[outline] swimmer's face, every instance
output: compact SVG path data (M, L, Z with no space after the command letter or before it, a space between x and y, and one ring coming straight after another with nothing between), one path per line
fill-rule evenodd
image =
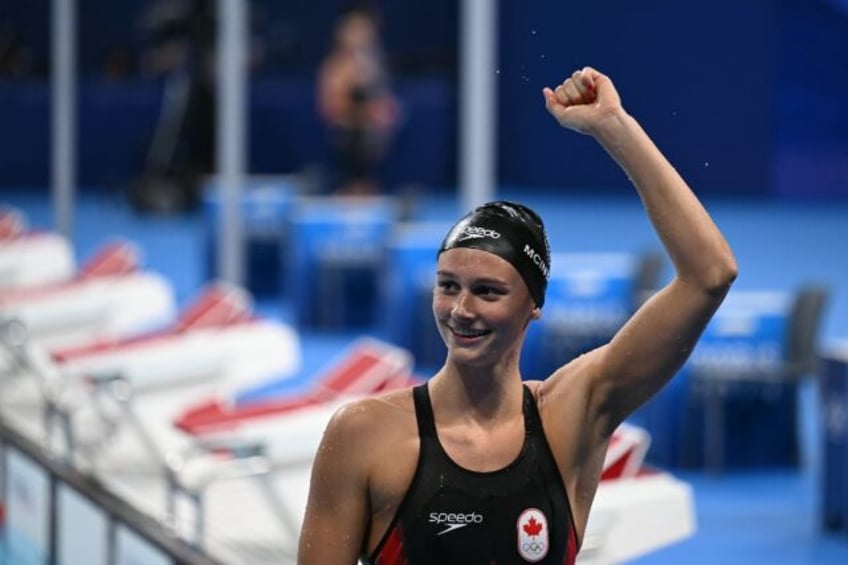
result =
M437 327L447 347L449 358L456 363L479 365L498 363L514 355L517 359L528 322L538 315L526 285L516 269L507 261L489 252L468 248L454 248L442 253L439 258L433 298L433 309Z

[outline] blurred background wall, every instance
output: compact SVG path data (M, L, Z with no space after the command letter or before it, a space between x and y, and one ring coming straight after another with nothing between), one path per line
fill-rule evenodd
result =
M589 64L609 73L620 84L629 110L638 116L700 194L791 198L848 197L848 4L843 0L718 0L696 3L662 0L579 3L540 1L499 3L499 57L496 81L499 106L499 182L511 185L599 192L620 185L620 173L595 146L561 135L545 116L540 89L558 82L572 69ZM84 190L117 190L141 176L157 119L162 108L167 73L152 61L154 50L168 33L185 33L151 25L180 9L186 0L79 0L79 181ZM329 44L333 21L347 3L340 0L253 0L249 169L252 174L296 173L320 166L326 155L326 137L315 109L315 71ZM388 186L419 185L435 191L455 190L456 176L459 3L452 0L392 2L376 2L382 13L386 53L404 116L384 172ZM1 0L0 11L0 186L46 187L49 179L49 0Z

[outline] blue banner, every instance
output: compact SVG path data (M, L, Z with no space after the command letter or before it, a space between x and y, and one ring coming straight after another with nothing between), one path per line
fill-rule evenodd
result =
M396 203L390 198L349 198L315 197L301 200L296 204L290 227L290 236L286 254L287 287L298 325L306 327L336 330L367 327L375 323L379 283L387 241L397 217Z
M580 354L608 342L636 308L636 283L640 260L639 255L626 253L553 253L545 306L540 319L530 325L522 357L521 368L525 378L542 379Z
M295 199L299 191L298 187L284 177L248 177L241 193L240 209L245 246L245 286L256 296L279 295L285 293L282 257L286 247L287 231ZM204 189L203 204L205 251L205 265L207 278L216 278L218 270L217 262L221 211L221 200L216 182L210 182Z
M798 463L798 446L796 430L796 405L797 383L787 378L786 363L789 328L796 293L779 291L731 291L708 325L689 359L671 382L633 417L652 433L652 447L647 459L655 464L668 467L706 467L716 470L723 468L793 466Z
M848 536L848 341L824 354L821 397L823 401L821 413L824 452L821 509L823 527L828 530L839 530Z

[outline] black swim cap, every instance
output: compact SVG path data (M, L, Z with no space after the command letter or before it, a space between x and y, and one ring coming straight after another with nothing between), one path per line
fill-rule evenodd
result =
M531 296L538 307L543 307L550 266L550 248L542 220L535 212L523 205L507 201L496 201L481 205L462 218L448 233L441 245L437 256L447 250L460 247L471 248L486 251L503 258L515 267L527 286Z

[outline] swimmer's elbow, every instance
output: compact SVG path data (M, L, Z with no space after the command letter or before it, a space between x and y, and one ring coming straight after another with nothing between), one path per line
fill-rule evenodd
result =
M688 284L691 288L696 289L705 294L720 299L727 293L737 278L739 273L738 265L733 254L728 250L714 257L705 260L695 269L678 272L678 278Z
M728 251L725 256L716 261L712 264L704 281L704 287L709 294L716 296L724 296L729 290L738 277L739 269L737 262L734 255Z

